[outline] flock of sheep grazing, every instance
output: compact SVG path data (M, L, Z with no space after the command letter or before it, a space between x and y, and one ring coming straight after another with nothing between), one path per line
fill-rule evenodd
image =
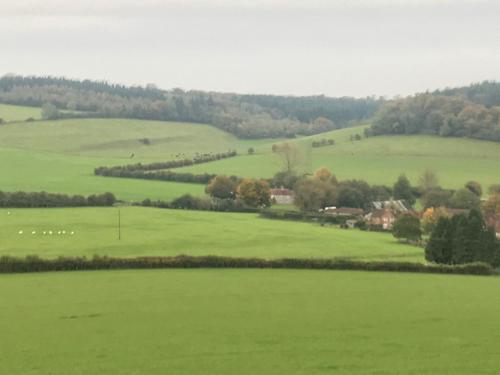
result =
M42 235L74 235L75 233L75 231L68 231L64 230L52 231L53 230L43 231L38 232L34 230L30 233L33 235L41 234ZM23 236L24 232L23 230L19 230L18 234ZM7 215L10 215L11 213L12 212L7 212Z
M46 235L65 235L70 234L68 235L73 235L76 233L73 231L68 231L68 232L64 230L60 231L53 231L49 230L51 231L45 231L39 232L39 234ZM25 231L21 230L17 233L19 233L19 235L23 235ZM32 231L31 234L33 235L37 235L37 231Z

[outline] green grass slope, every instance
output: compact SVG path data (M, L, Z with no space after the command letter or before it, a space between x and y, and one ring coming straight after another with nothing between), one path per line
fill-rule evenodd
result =
M183 194L204 195L204 185L194 184L100 177L93 174L94 168L98 165L121 164L124 160L82 157L46 152L4 148L0 147L0 190L7 191L43 191L74 194L82 194L86 195L111 191L120 199L130 201L140 201L146 198L169 200L175 199Z
M360 141L350 141L350 134L362 134L364 126L328 132L312 137L302 138L296 141L302 147L302 170L311 172L322 166L330 168L339 179L363 179L374 184L392 185L400 174L405 173L413 183L418 184L418 178L425 169L432 169L437 173L443 187L456 188L463 186L468 180L476 180L486 186L495 183L500 183L500 176L497 172L500 168L500 143L467 139L447 138L428 136L385 136L364 138ZM181 169L197 173L205 171L254 177L271 177L280 167L280 161L271 151L268 144L257 148L257 155L247 155L203 165L198 165ZM313 139L336 139L336 145L317 148L310 148Z
M293 270L206 270L156 270L83 272L13 275L0 275L0 291L3 302L0 311L1 350L0 373L9 375L162 374L242 374L386 374L390 375L411 374L497 374L500 336L497 332L500 278L488 277Z
M172 160L177 156L190 158L197 152L222 152L234 148L240 153L237 157L180 169L179 171L198 173L219 173L249 177L270 177L282 167L278 158L271 150L271 146L280 140L240 140L229 134L208 125L119 119L75 119L71 120L8 124L0 127L0 169L7 172L0 175L0 185L2 190L45 190L53 192L79 193L86 194L113 191L120 199L137 201L146 198L170 200L185 193L203 195L203 186L197 185L108 178L92 176L95 166ZM437 173L443 186L450 188L460 188L466 181L474 179L486 186L500 182L500 178L496 171L500 170L500 143L463 139L444 138L428 136L393 136L375 137L353 142L349 138L354 134L362 134L364 126L360 126L292 140L300 145L302 162L300 168L301 172L311 172L322 166L328 167L341 179L357 178L366 180L370 183L392 185L400 173L405 173L416 185L419 175L426 169L432 169ZM311 149L311 141L324 138L336 139L336 145ZM248 155L246 151L252 146L256 151L256 155ZM148 146L140 142L145 138L151 142Z
M0 190L11 191L19 190L32 191L41 190L73 194L90 194L111 191L120 199L131 201L139 201L145 198L171 200L183 194L204 195L203 185L99 177L93 175L94 168L103 165L120 165L129 163L163 161L175 159L178 154L185 154L179 158L191 158L197 152L223 152L233 148L243 153L252 145L270 143L270 139L256 142L240 140L229 134L207 125L118 119L74 119L70 120L8 124L0 127ZM148 146L139 141L146 138L152 143Z
M208 125L198 124L122 119L69 119L71 120L45 121L33 123L22 123L6 125L0 129L0 146L35 151L46 151L66 155L103 158L123 159L120 163L143 162L175 159L180 152L190 159L197 152L201 153L212 152L224 152L230 149L236 149L241 152L246 151L249 143L266 144L271 140L263 140L252 142L239 140L232 135ZM140 141L146 138L151 142L146 145ZM117 162L111 159L110 163Z
M41 108L22 106L4 104L0 103L0 118L6 122L17 121L24 121L29 118L37 119L41 119Z
M95 254L113 256L141 256L146 255L171 256L183 254L190 255L215 255L239 257L282 258L282 257L323 258L341 257L371 260L423 261L423 249L398 243L390 234L341 229L334 227L324 227L307 223L263 219L254 214L224 213L159 209L135 207L121 207L122 239L118 241L118 208L18 209L0 209L0 255L22 256L35 254L44 257L69 256L91 256ZM58 230L68 232L75 231L74 235L57 235ZM53 235L43 235L43 231L53 231Z

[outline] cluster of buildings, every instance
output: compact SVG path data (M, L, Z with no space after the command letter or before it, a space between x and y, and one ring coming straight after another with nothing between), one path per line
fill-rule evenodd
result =
M372 202L371 207L368 211L359 208L343 207L326 207L323 211L327 215L350 217L346 221L346 226L351 228L355 227L358 222L363 221L369 227L388 231L392 230L394 223L399 215L404 214L412 214L419 215L403 200L390 200L386 201L378 201ZM294 204L294 194L292 190L280 188L282 189L271 189L271 199L277 204ZM500 216L497 215L486 218L487 224L495 229L498 238L500 238ZM469 213L467 209L446 209L448 214L452 216L465 213Z

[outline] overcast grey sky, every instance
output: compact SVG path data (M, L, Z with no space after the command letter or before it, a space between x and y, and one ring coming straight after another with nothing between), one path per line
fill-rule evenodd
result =
M500 80L500 0L303 0L62 0L0 0L0 75L7 73L66 76L73 78L105 79L114 82L133 84L155 83L160 87L255 93L291 94L296 95L324 94L332 96L402 95L448 86L455 86L488 79Z

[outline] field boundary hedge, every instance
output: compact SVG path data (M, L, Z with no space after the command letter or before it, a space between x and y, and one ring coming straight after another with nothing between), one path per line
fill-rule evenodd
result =
M237 152L233 150L227 152L214 154L200 154L191 159L180 159L163 162L158 162L146 164L139 163L120 166L115 166L109 167L103 166L95 168L95 175L111 175L117 171L115 170L138 171L150 171L166 169L171 169L200 164L207 163L228 158L237 156Z
M199 174L185 173L173 172L169 170L147 171L138 170L116 169L111 169L107 172L102 174L100 172L95 174L99 176L124 178L139 179L152 180L167 181L187 183L191 183L206 184L216 176L216 174Z
M442 265L400 262L364 262L345 259L305 259L287 258L270 260L255 258L238 258L214 256L186 256L182 255L173 257L152 257L118 258L103 256L96 256L92 258L80 257L61 257L53 259L44 259L37 256L16 257L4 256L0 257L0 273L20 273L62 271L107 270L134 269L177 269L210 268L275 269L341 270L377 271L423 273L440 274L479 275L495 275L495 270L488 264L479 262L461 265Z
M109 192L101 194L94 194L86 197L82 195L75 195L41 192L26 192L22 191L12 192L6 192L0 191L0 208L49 208L72 207L106 207L113 206L117 201L115 195Z

